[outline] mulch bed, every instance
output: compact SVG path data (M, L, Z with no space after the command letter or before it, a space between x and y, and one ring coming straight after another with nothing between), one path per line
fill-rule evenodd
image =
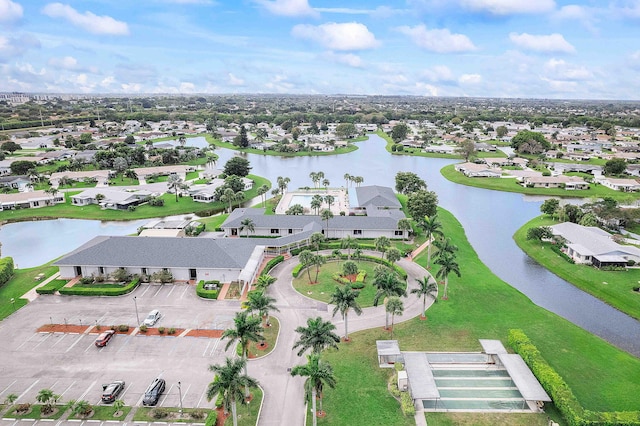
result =
M174 334L168 334L168 330L169 329L165 328L164 333L160 333L158 328L147 328L147 329L146 333L140 330L138 331L138 335L160 336L171 336L175 337L180 335L181 333L185 331L185 329L180 329L176 328Z
M80 325L76 325L68 324L69 325L61 324L47 324L38 328L37 332L48 332L52 333L56 332L63 333L82 333L86 332L88 328L93 326Z
M223 330L205 329L193 329L195 330L190 330L186 335L186 336L191 337L200 337L215 338L219 338L223 335Z

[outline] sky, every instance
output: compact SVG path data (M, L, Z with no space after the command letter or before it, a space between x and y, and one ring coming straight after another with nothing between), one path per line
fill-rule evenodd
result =
M35 0L0 0L0 92L128 94L219 94L244 93L397 95L577 99L640 100L640 0L395 0L77 0L58 2Z

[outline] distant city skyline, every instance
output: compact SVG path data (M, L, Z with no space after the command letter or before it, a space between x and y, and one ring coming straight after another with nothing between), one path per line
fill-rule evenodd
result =
M243 93L465 96L473 97L640 100L640 0L579 1L527 0L415 0L397 1L355 0L143 0L135 2L116 0L37 2L22 0L0 0L0 91L47 93L126 94L196 94Z

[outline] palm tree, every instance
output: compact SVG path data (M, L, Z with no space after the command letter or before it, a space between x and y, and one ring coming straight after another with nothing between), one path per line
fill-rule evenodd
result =
M238 206L241 206L240 205L245 198L245 196L244 192L240 191L237 191L233 196L233 201L238 203Z
M310 207L316 211L316 214L319 214L320 207L322 206L323 200L322 196L315 194L317 195L313 195L313 196L310 203Z
M381 258L383 257L387 249L390 245L391 244L389 238L385 236L380 236L375 239L374 242L376 250L380 251L381 253Z
M113 405L112 405L115 410L114 415L114 417L120 417L115 415L118 414L116 413L121 412L125 405L125 403L122 399L118 399L114 401Z
M176 202L178 202L179 191L184 190L189 187L184 183L184 182L181 177L178 177L180 176L173 174L175 175L170 175L167 182L167 187L169 191L175 191L176 198Z
M433 237L437 235L441 236L443 235L441 223L438 220L437 215L434 215L430 217L425 216L424 220L419 224L424 230L429 244L427 248L428 259L427 260L427 269L431 268L430 267L431 255L431 249L432 241Z
M356 260L359 263L363 253L362 249L358 246L356 246L356 248L354 250L353 256Z
M403 231L403 240L405 239L404 236L404 231L406 231L407 240L409 235L409 234L412 229L411 223L410 219L406 218L403 218L398 221L397 227L398 229Z
M298 376L307 377L304 385L305 391L305 400L311 400L312 410L313 426L317 426L317 418L316 403L317 395L320 395L320 408L319 412L322 413L322 390L325 384L334 389L336 382L332 369L329 363L321 361L320 354L314 353L307 356L308 361L306 365L299 365L294 367L291 371L292 376Z
M12 394L8 394L5 398L5 405L13 405L18 398L18 395L14 393L10 393Z
M307 321L307 327L299 326L294 330L300 334L299 340L294 344L293 349L300 347L300 349L296 355L301 356L307 349L311 349L313 353L319 353L329 347L338 348L337 344L340 340L339 336L332 331L336 328L330 321L325 321L320 317L310 318Z
M349 184L351 180L351 175L347 173L345 173L343 177L345 180L346 185L345 186L348 193L348 191Z
M237 415L236 404L238 400L242 401L247 396L242 393L243 388L255 387L259 385L258 381L250 377L246 373L246 361L244 358L236 359L226 358L224 365L210 365L208 370L215 374L214 379L208 386L206 395L209 402L220 393L223 397L225 409L231 408L233 421L233 425L237 426ZM245 374L241 373L244 368Z
M310 267L312 263L314 255L310 250L303 250L299 255L299 261L304 266L302 267L307 269L308 276L309 282L310 283L312 282L310 274Z
M318 254L321 243L325 240L325 237L322 233L318 232L314 232L309 238L309 239L311 246L315 248L316 252L316 254Z
M428 295L434 298L434 301L437 301L437 297L436 299L438 289L437 287L437 283L431 280L429 276L425 276L421 279L416 279L417 284L418 282L418 287L411 290L410 293L415 294L423 299L423 313L421 316L422 318L426 318L426 299Z
M255 230L255 226L254 221L250 218L246 218L241 221L241 225L239 229L241 233L243 229L247 231L247 235L246 236L248 237L249 232L254 232Z
M352 309L357 315L361 315L362 310L357 302L357 298L359 295L359 291L354 290L349 286L336 286L335 290L331 296L329 303L335 305L333 312L333 317L339 311L342 315L345 325L345 335L344 340L349 341L348 330L348 322L347 324L349 310Z
M226 203L227 201L229 204L229 213L233 212L232 211L232 204L234 200L235 193L234 193L233 189L229 188L225 188L222 195L220 198L221 201Z
M324 200L327 204L329 208L330 209L332 205L335 201L335 197L334 196L329 194L324 197Z
M240 312L237 312L234 318L234 328L231 328L224 331L221 337L230 339L229 340L224 350L226 350L237 341L241 347L242 358L246 360L248 356L248 351L249 343L263 341L264 339L262 334L264 330L261 324L260 318L254 316L245 311ZM248 385L245 390L245 397L249 396ZM247 375L247 367L245 362L245 375Z
M329 179L326 179L326 178L322 180L322 186L326 187L325 188L325 189L329 187L330 183Z
M89 415L93 409L93 408L89 403L89 402L85 400L74 402L72 410L72 414L81 417L85 417Z
M393 333L394 321L395 315L402 315L404 311L404 306L402 300L397 296L391 296L387 301L386 305L386 309L387 314L391 313L392 317L391 330L391 339L393 339Z
M334 214L328 209L324 209L321 213L321 219L326 221L326 235L328 238L329 234L329 220L334 217Z
M312 181L314 185L314 187L317 187L317 182L318 182L320 178L318 177L318 173L314 172L310 172L309 176Z
M289 181L290 183L290 178L286 177L282 178L284 177L279 176L278 178L277 176L277 184L279 191L283 196L285 192L287 189Z
M264 291L272 284L277 280L276 278L268 274L263 274L258 277L256 284L256 288L262 291Z
M262 326L264 327L269 325L269 315L270 311L274 311L279 312L279 309L275 305L276 299L265 294L261 291L254 292L249 292L247 300L243 303L248 312L257 312L263 319Z
M355 182L357 187L360 187L361 183L365 182L364 181L364 178L361 176L356 176L354 177L353 178L354 183Z
M341 248L343 249L347 249L348 253L348 258L350 261L351 257L351 250L352 248L356 248L358 244L356 240L357 239L355 239L349 235L346 235L341 241Z
M304 211L303 205L299 204L294 204L289 207L285 212L286 215L303 215Z
M257 189L257 194L260 195L262 201L263 207L263 209L266 205L266 193L268 192L269 188L266 184L264 184Z
M44 405L42 410L44 414L52 413L53 408L51 403L53 399L54 394L52 390L48 389L41 389L36 397L36 401Z
M392 265L396 262L402 258L402 253L400 250L395 247L390 247L387 251L386 255L387 259Z
M318 277L320 269L321 266L326 263L326 260L324 256L318 254L314 255L313 255L311 263L313 265L316 267L316 271L314 281L316 284L318 281Z
M374 306L378 306L381 300L386 304L387 299L393 296L406 296L406 286L401 282L396 273L387 269L375 275L373 285L378 289L374 297ZM386 317L385 328L388 329L389 325L388 316L389 312L386 312Z
M437 258L445 254L454 254L458 249L458 247L452 243L450 238L442 238L434 241L434 245L438 248L438 252L436 258Z
M448 297L447 289L448 291L448 277L451 273L455 273L459 278L461 275L460 270L454 254L449 252L442 252L442 255L434 262L440 266L440 268L436 274L436 277L444 279L445 285L442 299L447 301Z

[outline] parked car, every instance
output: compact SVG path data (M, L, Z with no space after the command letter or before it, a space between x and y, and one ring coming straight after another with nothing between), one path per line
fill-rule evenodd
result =
M115 334L115 330L107 330L99 335L96 339L95 342L95 346L100 347L102 347L106 346L111 339Z
M148 327L153 326L161 317L160 313L157 309L153 309L148 315L143 322L144 325Z
M125 381L114 381L109 384L102 384L103 391L102 396L102 402L107 403L111 403L115 401L120 393L124 390L125 386Z
M148 406L155 406L165 389L165 380L160 378L155 378L146 390L144 394L143 401L143 405Z

